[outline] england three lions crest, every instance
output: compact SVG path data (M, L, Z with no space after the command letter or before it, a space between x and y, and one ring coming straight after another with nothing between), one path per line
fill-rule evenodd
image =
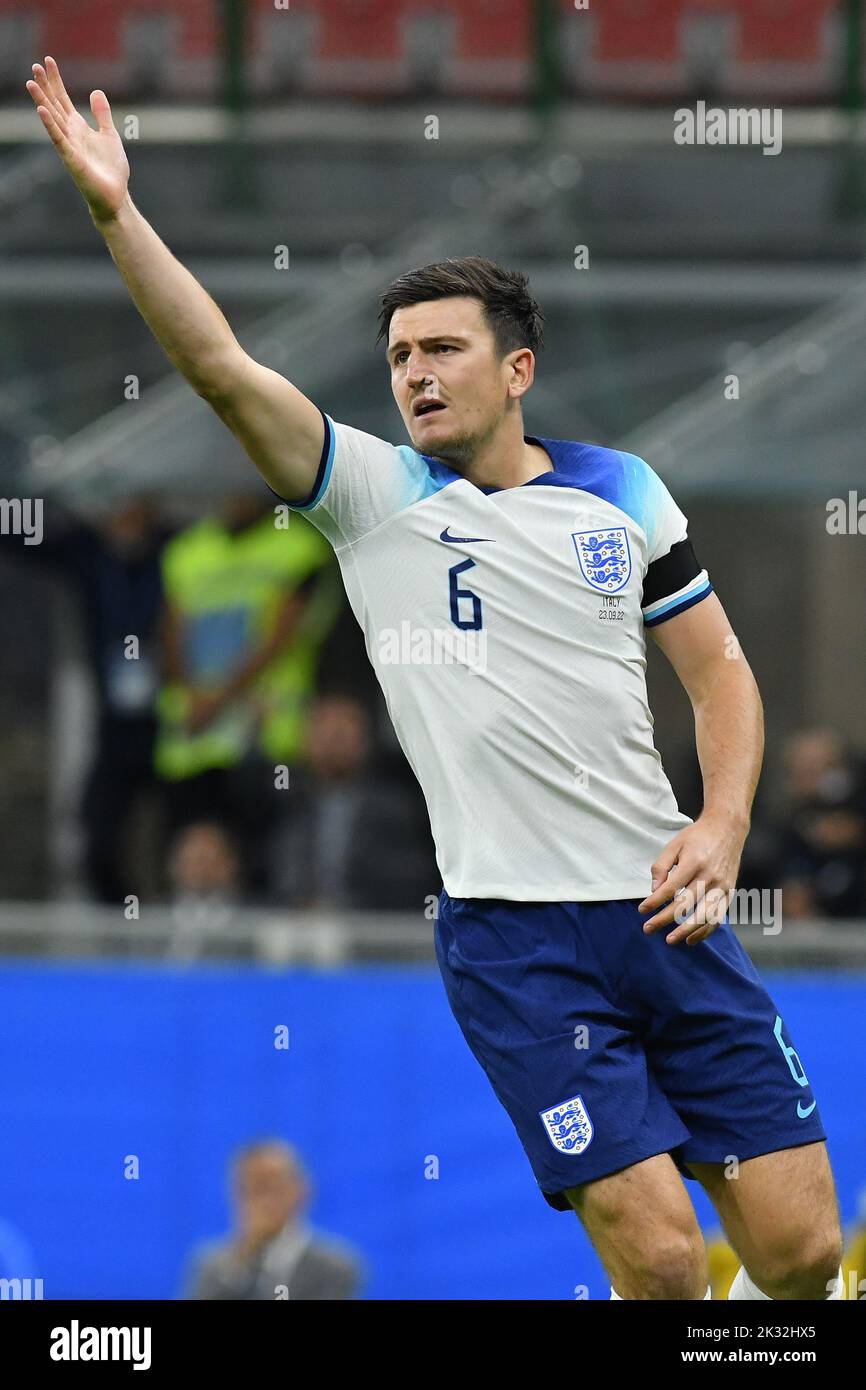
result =
M568 1154L578 1155L588 1147L593 1137L594 1129L581 1097L578 1095L539 1114L551 1142L558 1151Z
M623 527L571 533L582 574L592 587L607 593L615 592L626 584L631 574L631 557L627 534Z

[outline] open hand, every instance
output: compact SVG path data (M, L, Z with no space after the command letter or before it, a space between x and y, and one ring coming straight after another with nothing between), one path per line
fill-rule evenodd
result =
M97 89L90 94L90 106L97 123L95 130L76 109L67 93L56 61L47 55L45 65L33 64L34 78L25 83L39 115L63 162L87 202L94 220L107 220L115 216L126 198L130 171L122 141L113 123L109 103L103 91Z

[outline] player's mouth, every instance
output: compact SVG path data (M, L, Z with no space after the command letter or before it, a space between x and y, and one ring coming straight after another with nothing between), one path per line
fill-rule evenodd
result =
M414 403L412 408L414 419L422 418L432 413L440 411L446 408L443 402L432 398L419 398Z

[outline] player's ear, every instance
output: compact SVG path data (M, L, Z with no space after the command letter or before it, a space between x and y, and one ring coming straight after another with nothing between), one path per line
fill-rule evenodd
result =
M507 355L506 359L509 369L509 385L511 394L518 397L523 395L534 382L535 357L530 348L521 348Z

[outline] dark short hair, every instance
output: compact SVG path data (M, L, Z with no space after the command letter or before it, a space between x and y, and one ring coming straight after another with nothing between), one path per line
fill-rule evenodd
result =
M539 305L529 292L527 276L523 272L509 270L483 256L448 259L408 272L394 281L381 297L377 343L387 337L393 313L399 308L424 302L453 297L468 296L480 300L500 358L517 348L528 347L535 353L543 347L543 315Z

